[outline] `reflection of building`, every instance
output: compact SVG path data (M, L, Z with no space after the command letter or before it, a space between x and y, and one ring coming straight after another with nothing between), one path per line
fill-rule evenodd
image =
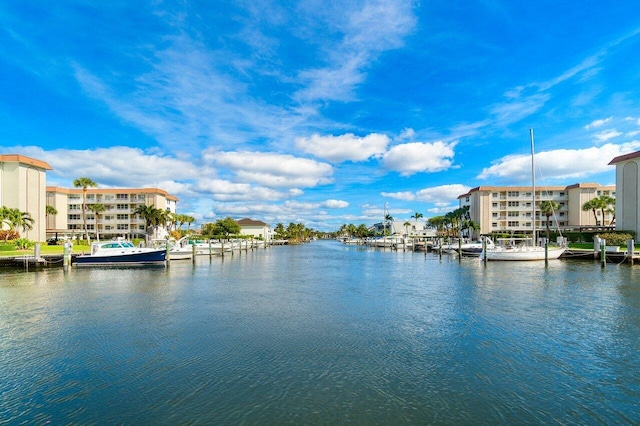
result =
M487 234L494 232L530 232L533 224L532 191L532 186L511 187L481 186L471 189L468 193L458 196L460 207L469 206L469 218L480 225L480 234ZM568 186L536 186L536 206L542 201L549 200L556 202L561 206L551 218L552 227L561 229L600 226L611 226L615 213L606 210L603 218L600 210L596 210L596 218L592 210L583 210L583 205L588 201L600 196L605 195L615 198L616 192L616 186L604 186L594 183L581 183ZM536 208L535 213L536 229L546 228L547 217Z
M273 232L269 224L263 222L258 220L254 220L246 218L236 221L241 227L240 235L252 235L257 238L260 238L266 241L269 241L273 239Z
M640 151L616 157L608 165L616 165L616 184L619 195L616 199L616 230L635 231L637 239L640 234L640 175L639 171L640 161Z
M17 209L23 212L29 213L33 220L32 229L24 231L18 228L21 237L37 242L46 240L45 205L46 171L53 169L45 162L21 155L0 155L0 206Z
M138 206L147 205L170 212L175 213L178 199L161 189L155 188L129 189L111 189L87 188L86 195L86 213L87 228L91 237L95 238L97 230L101 238L106 239L122 235L126 238L143 238L145 234L145 220L134 213ZM75 235L80 236L84 235L83 226L82 208L83 202L83 188L72 188L46 187L46 204L54 207L58 211L55 216L50 215L47 219L47 236L64 235L71 236ZM105 210L97 214L90 210L91 205L100 204L104 206Z
M377 223L373 225L373 231L377 234L382 234L385 232L390 235L407 235L411 237L434 237L436 234L436 230L432 228L427 227L426 222L413 219L408 220L396 220ZM405 223L409 223L406 226Z

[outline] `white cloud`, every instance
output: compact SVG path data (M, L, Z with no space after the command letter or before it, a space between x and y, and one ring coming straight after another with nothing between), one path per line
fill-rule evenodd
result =
M588 130L595 128L601 127L612 120L612 117L607 117L609 118L596 120L590 123L585 126L585 129Z
M640 141L634 141L623 144L606 144L602 146L576 150L562 149L536 153L535 160L537 172L545 179L570 179L584 178L591 175L614 170L608 163L615 157L635 151L640 148ZM484 180L497 178L511 182L530 182L531 168L531 155L510 155L497 160L492 166L483 169L477 177Z
M204 179L199 182L196 187L199 192L210 194L213 200L220 201L248 201L271 200L281 200L296 196L300 193L296 190L288 191L278 191L261 186L254 186L244 183L236 183L224 180L216 179Z
M372 133L364 137L358 137L351 133L338 136L322 136L315 134L308 138L298 138L295 142L297 148L321 158L336 162L351 161L365 161L372 157L384 154L390 139L385 135Z
M331 199L332 200L327 200L321 203L320 202L320 206L333 209L338 209L347 208L349 205L349 203L345 201L341 200L337 200Z
M426 143L414 142L394 146L388 152L383 155L383 164L386 169L400 172L401 175L408 176L420 172L436 172L445 170L451 167L454 154L454 148L457 142L447 143L439 141L432 143Z
M443 185L430 188L426 188L416 192L416 199L425 202L447 205L457 200L458 196L464 194L470 190L470 187L460 184L451 184L447 185Z
M616 137L620 136L622 133L612 129L610 130L604 131L597 134L595 136L598 142L605 142Z
M407 201L411 201L415 199L416 197L414 193L408 191L405 191L401 192L397 192L393 193L383 192L380 194L384 197Z
M243 182L254 182L264 186L285 187L311 187L331 183L333 171L331 165L313 160L282 154L242 151L232 152L220 152L209 150L202 155L204 159L219 166L226 167L235 172L238 179Z

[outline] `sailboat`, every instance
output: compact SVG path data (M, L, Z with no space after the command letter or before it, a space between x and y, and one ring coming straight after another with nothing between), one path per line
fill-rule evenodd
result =
M524 261L541 260L558 259L565 251L567 247L542 247L534 244L530 245L525 245L523 241L522 244L514 244L504 245L498 244L493 247L486 247L481 255L482 259L494 261ZM535 211L535 166L534 143L533 129L530 129L532 174L532 207L533 211L532 216L532 228L533 242L536 238Z

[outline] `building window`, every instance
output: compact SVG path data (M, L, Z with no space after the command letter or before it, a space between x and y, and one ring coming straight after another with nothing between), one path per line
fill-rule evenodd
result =
M129 219L129 215L127 214L117 214L117 220L127 220Z
M74 204L70 204L72 205L69 205L69 210L81 210L81 205Z
M68 217L69 220L79 220L81 219L81 215L79 214L69 214Z
M492 198L496 198L500 197L497 195L499 194L495 192L493 193L492 194Z
M469 202L470 201L470 197L468 195L466 198L466 202Z
M559 195L560 197L564 197L565 195L565 193L564 192L560 192Z
M492 203L492 208L498 208L498 203L494 203L496 202Z
M495 222L492 222L492 228L497 228L498 226L499 225Z
M73 224L69 224L68 227L69 230L76 230L80 229L79 225Z
M519 197L519 191L508 191L508 197Z
M517 201L509 201L508 204L509 207L517 207L519 206L519 202Z
M117 194L116 197L117 200L127 200L128 198L128 194Z
M128 209L128 205L126 204L117 204L117 209L120 210L126 210Z
M509 216L507 217L517 217L519 216L519 212L515 211L508 211L507 215Z
M509 221L508 224L509 227L517 227L519 226L519 222L517 221Z
M127 230L129 229L129 225L127 224L117 224L117 230Z
M497 212L493 212L492 215L492 217L496 218L498 217L498 213Z

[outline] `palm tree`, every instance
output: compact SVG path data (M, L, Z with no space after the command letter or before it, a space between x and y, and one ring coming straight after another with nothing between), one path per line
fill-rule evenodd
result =
M403 225L405 228L405 233L407 237L409 236L408 229L408 227L412 224L408 221L405 221Z
M23 212L16 208L12 208L2 207L0 210L0 215L1 223L5 224L9 227L9 231L15 231L17 229L21 228L23 232L33 229L34 220L28 212ZM7 241L9 236L10 232L5 234L5 242Z
M554 213L554 212L560 208L560 204L555 201L551 200L545 200L540 202L538 206L540 213L546 215L546 237L548 241L550 238L550 232L549 225L550 221L549 219Z
M384 234L387 235L387 231L386 230L387 224L391 225L391 224L394 220L394 218L388 213L386 213L384 219L385 220L384 225ZM390 229L389 233L391 233L391 227L390 225Z
M582 209L584 211L592 211L594 216L595 223L596 225L598 224L597 213L597 202L593 201L596 199L593 199L588 201L583 204Z
M134 211L134 214L139 215L145 222L145 238L148 246L149 244L149 236L155 233L157 226L166 223L165 210L159 209L151 205L143 205L139 205Z
M89 235L87 227L86 218L86 193L88 187L97 187L97 185L94 181L89 178L85 177L74 179L73 184L75 188L82 188L83 192L82 212L83 224L85 232L85 236L88 244L90 242Z
M601 195L601 196L597 198L598 202L598 207L600 208L602 216L602 225L605 225L604 218L605 220L605 213L610 210L610 206L615 205L615 198L611 197L607 195Z
M96 238L99 242L99 224L98 222L99 214L105 211L107 207L102 204L98 203L87 206L89 207L87 208L92 211L95 215L95 224Z
M424 216L422 215L424 214L417 212L416 212L409 218L412 218L416 220L416 221Z

